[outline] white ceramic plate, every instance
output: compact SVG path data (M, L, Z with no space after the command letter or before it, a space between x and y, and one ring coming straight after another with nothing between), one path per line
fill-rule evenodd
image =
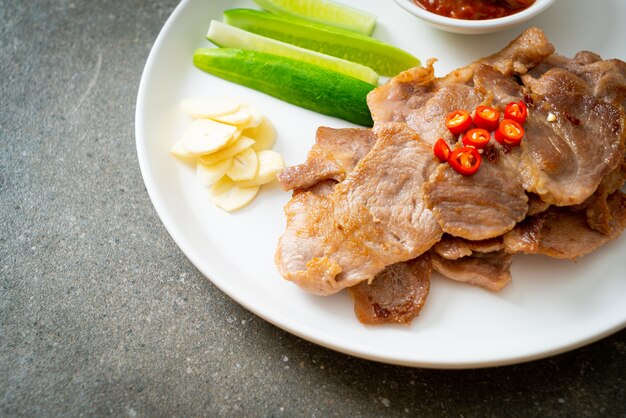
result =
M291 197L276 186L265 186L251 206L230 215L207 203L206 190L197 183L193 170L167 153L189 121L179 110L179 101L188 96L227 94L244 98L259 106L279 130L276 149L283 154L288 164L301 163L313 142L317 126L345 127L349 123L304 110L257 92L205 74L191 65L194 49L211 45L204 38L210 19L220 19L223 9L255 6L249 1L213 0L184 0L176 9L160 33L147 62L139 89L136 112L136 138L138 155L147 190L164 225L187 257L219 288L243 306L277 326L312 342L360 357L396 364L440 368L458 368L491 366L531 360L575 348L621 329L626 323L626 280L625 273L626 235L576 263L537 256L516 256L512 271L514 281L498 294L434 276L427 304L412 326L363 327L354 316L352 302L346 292L326 298L311 296L280 277L273 264L274 248L285 224L282 207ZM486 36L464 36L438 31L403 11L396 3L377 0L344 1L379 16L375 37L406 49L421 58L438 57L438 75L498 50L520 33L523 27ZM604 0L601 7L581 0L558 3L525 26L536 25L543 28L560 53L572 56L579 49L593 50L607 57L626 58L626 29L619 17L626 15L626 2Z

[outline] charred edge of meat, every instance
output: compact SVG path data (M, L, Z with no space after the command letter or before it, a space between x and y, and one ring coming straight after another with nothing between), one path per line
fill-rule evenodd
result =
M565 118L574 125L576 126L580 125L581 121L578 118L566 113L564 114Z
M499 160L500 156L500 153L499 148L492 144L490 144L484 148L483 151L482 157L492 164L497 164Z
M534 108L534 101L532 97L529 93L525 93L523 97L523 99L526 104L529 108Z

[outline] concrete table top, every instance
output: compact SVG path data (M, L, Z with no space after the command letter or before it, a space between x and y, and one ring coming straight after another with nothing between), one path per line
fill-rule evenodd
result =
M173 242L154 211L143 184L135 153L134 116L136 94L143 66L157 34L177 2L173 0L156 1L0 0L0 243L0 416L301 416L626 416L626 330L583 348L545 360L493 369L442 371L389 366L346 356L301 340L261 320L225 296L195 269Z

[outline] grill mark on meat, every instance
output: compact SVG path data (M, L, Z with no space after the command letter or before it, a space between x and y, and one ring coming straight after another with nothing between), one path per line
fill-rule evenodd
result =
M533 78L538 78L548 71L552 71L556 69L562 69L569 73L578 77L586 83L589 93L600 99L619 107L623 109L626 107L626 63L618 59L610 59L604 60L598 55L594 53L586 51L579 52L571 59L558 54L554 54L550 56L541 64L534 69L529 73Z
M515 74L525 74L539 64L546 58L554 53L555 48L546 38L544 32L537 28L531 27L525 31L517 38L501 51L478 61L474 65L478 63L483 63L491 65L503 74L509 76Z

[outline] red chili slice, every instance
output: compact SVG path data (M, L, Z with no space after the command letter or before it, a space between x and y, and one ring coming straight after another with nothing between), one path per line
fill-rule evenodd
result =
M500 116L500 112L492 107L484 106L478 106L476 109L474 119L474 125L478 127L486 130L490 132L495 131L498 126Z
M524 130L522 126L517 122L509 119L505 119L500 122L498 129L495 132L494 138L501 144L504 145L514 146L519 145L524 135Z
M436 142L434 146L434 154L437 158L443 162L447 162L449 158L450 153L450 149L447 143L441 138L436 141Z
M472 129L467 132L462 139L462 143L467 146L472 146L476 148L483 148L487 145L491 138L490 133L485 129L479 128L477 129Z
M445 122L446 126L453 135L458 135L464 132L470 128L472 121L470 114L464 110L456 110L446 115Z
M505 109L505 119L514 120L520 124L524 123L527 117L528 113L526 104L521 100L518 102L512 102L507 105Z
M448 161L452 168L461 174L466 176L474 174L479 168L481 164L481 156L476 148L464 146L456 149L451 152L450 157Z

